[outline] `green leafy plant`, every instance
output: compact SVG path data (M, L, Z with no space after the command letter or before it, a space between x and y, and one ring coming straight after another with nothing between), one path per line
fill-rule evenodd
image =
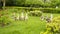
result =
M8 17L10 16L5 15L3 16L1 16L0 21L0 26L4 27L4 26L8 25L13 21Z
M43 33L47 34L51 34L49 33L54 34L60 34L60 17L55 17L52 21L51 23L47 23L46 26L46 31L42 33L45 34Z
M42 15L41 11L36 10L34 11L30 11L29 15L32 16L41 16Z

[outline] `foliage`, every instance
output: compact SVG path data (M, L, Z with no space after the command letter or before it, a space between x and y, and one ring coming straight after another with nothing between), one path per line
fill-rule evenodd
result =
M6 5L11 6L19 6L32 7L54 7L55 9L55 7L60 5L60 0L45 0L47 1L41 0L6 0Z
M44 13L60 13L60 8L36 8L24 7L7 7L11 9L7 9L10 10L12 12L21 12L22 10L26 10L27 11L28 9L28 13L30 11L39 10L43 12ZM15 9L12 9L13 8Z
M4 27L6 25L10 25L8 24L12 23L12 21L9 16L9 13L7 12L1 12L0 15L1 13L0 20L0 26Z
M1 0L0 1L0 8L1 10L3 5L1 1Z
M3 15L0 19L0 24L3 28L5 25L8 25L12 22L8 17L4 16Z
M16 0L6 0L6 6L14 6L16 2Z
M60 17L55 17L52 21L51 23L47 23L46 28L46 32L43 32L43 34L47 33L45 34L51 34L49 33L54 34L59 34L60 32Z
M55 9L57 8L44 8L39 10L43 11L41 12L48 13L60 13L60 8Z
M41 16L42 15L41 11L36 10L34 11L30 11L29 14L31 16Z

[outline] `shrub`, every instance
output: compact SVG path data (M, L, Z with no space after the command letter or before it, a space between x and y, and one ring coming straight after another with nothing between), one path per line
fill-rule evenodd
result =
M21 12L23 10L33 11L34 10L39 10L43 12L44 13L60 13L60 8L40 8L28 7L8 7L9 9L8 10L12 12ZM12 10L12 8L13 8L13 9Z
M41 11L40 11L34 10L36 11L30 11L29 14L31 16L41 16L42 15Z
M57 8L44 8L42 9L43 8L39 9L45 13L60 13L60 8L55 9Z
M5 25L9 25L12 21L8 15L9 14L7 14L3 12L0 13L4 15L1 15L0 20L0 26L4 27Z
M46 26L46 31L44 32L43 33L51 34L49 33L56 34L60 34L60 17L57 17L53 19L51 23L47 23Z

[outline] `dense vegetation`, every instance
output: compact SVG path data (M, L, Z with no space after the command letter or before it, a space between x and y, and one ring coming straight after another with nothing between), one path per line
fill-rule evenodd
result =
M52 22L51 23L47 23L46 26L46 31L44 32L39 33L41 34L60 34L60 24L59 26L60 22L60 16L56 17L52 20Z
M55 7L60 5L60 0L8 0L6 3L6 5L15 5L20 6L24 6L31 7L29 6L38 7Z
M5 0L6 3L6 6L24 6L24 7L54 7L55 8L57 6L59 7L60 6L60 0ZM0 3L2 3L0 2ZM0 5L2 5L0 4ZM0 0L1 1L1 0Z
M24 8L28 10L34 10L35 8L38 8L40 10L46 13L60 13L60 10L59 10L60 9L59 7L60 7L60 0L5 0L6 6L19 6L19 7L31 7L28 9L28 8ZM3 2L0 0L0 8L2 8L3 5ZM34 7L36 7L34 8ZM34 9L33 8L34 8Z

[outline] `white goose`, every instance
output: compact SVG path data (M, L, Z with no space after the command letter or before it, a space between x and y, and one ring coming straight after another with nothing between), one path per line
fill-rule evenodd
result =
M12 14L11 18L14 19L15 19L16 16L15 15L17 14L13 13Z
M19 13L16 18L18 21L20 16L19 15Z
M43 15L39 18L42 20L44 20L44 16Z
M23 20L24 20L24 13L22 11L20 19Z
M28 14L26 12L25 20L28 20Z

